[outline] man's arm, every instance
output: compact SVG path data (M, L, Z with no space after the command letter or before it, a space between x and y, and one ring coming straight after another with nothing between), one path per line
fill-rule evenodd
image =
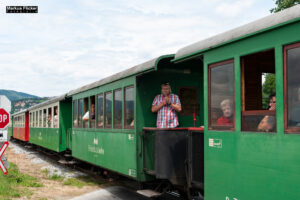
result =
M175 111L180 112L181 112L182 108L181 109L181 105L177 104L171 104L171 106Z
M159 110L165 105L164 102L156 106L154 105L152 105L152 107L151 111L153 112L157 112Z
M160 104L156 106L157 105L152 105L152 107L151 111L153 112L157 112L159 110L168 103L168 97L164 97L163 102Z

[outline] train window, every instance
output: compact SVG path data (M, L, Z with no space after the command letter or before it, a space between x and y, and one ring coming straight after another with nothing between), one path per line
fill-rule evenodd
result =
M285 121L285 128L286 132L300 133L300 81L299 76L300 70L299 65L300 67L300 43L297 43L284 47L284 77L286 77L284 82L285 94Z
M89 107L89 100L88 98L84 98L84 105L83 109L84 113L83 111L84 114L82 120L83 118L83 128L88 128L89 118L89 111L88 113Z
M29 126L32 127L32 113L30 111L29 116Z
M124 98L125 102L124 109L124 127L127 129L133 129L134 127L134 87L132 86L128 87L127 86L124 90Z
M83 110L83 99L80 99L78 102L78 127L81 128L82 128L82 124Z
M42 127L42 110L40 110L39 113L39 127Z
M198 88L196 87L180 87L179 90L179 98L181 102L182 107L182 111L178 114L185 116L191 116L195 115L197 116L199 111L198 96Z
M73 127L76 128L77 126L77 113L78 115L77 111L78 113L78 109L77 102L79 101L75 100L73 102Z
M103 128L103 94L99 94L97 97L97 128Z
M47 109L43 109L43 127L47 127Z
M113 103L114 107L114 128L122 128L122 89L116 89L118 90L114 90L114 105Z
M48 108L47 123L47 127L49 128L52 128L52 120L53 122L52 117L52 108L50 108L52 107Z
M95 96L91 96L90 99L90 120L91 118L90 123L90 128L95 128Z
M35 112L32 112L32 122L31 127L34 127L35 123Z
M111 128L112 126L112 92L109 92L105 93L105 128Z
M54 115L53 120L54 118L53 123L53 127L55 128L59 128L59 111L58 106L54 106L53 111L54 109L54 113L53 113Z
M209 66L209 129L222 130L234 130L235 125L234 102L234 60L230 60L210 65Z
M38 114L39 114L37 110L36 112L36 116L35 127L38 127Z
M242 96L242 131L261 132L276 132L276 111L275 78L275 53L273 49L241 57L241 64Z

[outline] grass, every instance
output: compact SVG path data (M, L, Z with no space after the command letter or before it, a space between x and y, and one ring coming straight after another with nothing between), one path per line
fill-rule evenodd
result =
M65 178L59 175L55 174L51 176L48 176L49 181L50 180L61 181Z
M80 176L76 178L69 178L65 180L62 184L64 185L73 186L80 188L82 188L82 187L87 185L88 186L92 186L104 184L98 181L97 182L92 179L91 177L85 176Z
M39 183L37 179L31 176L24 174L20 173L17 166L13 163L10 163L10 166L8 174L6 176L1 173L0 176L0 199L7 200L13 198L15 198L25 196L29 198L32 193L29 188L32 187L42 187L43 185Z

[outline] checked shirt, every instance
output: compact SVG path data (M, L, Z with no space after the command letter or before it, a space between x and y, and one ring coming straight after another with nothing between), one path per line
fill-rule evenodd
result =
M178 126L179 125L177 116L175 110L169 105L165 105L158 111L157 116L157 128L173 128ZM177 95L171 94L169 96L169 101L173 104L181 105L180 101ZM163 97L164 98L162 94L156 96L152 104L152 105L156 106L160 105L163 101Z

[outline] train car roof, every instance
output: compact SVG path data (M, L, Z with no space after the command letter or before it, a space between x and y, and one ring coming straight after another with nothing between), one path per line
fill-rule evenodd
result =
M23 109L25 110L21 110L16 113L14 113L10 116L14 116L24 113L28 111L28 109Z
M155 58L143 63L130 68L120 72L113 75L100 80L87 85L81 87L70 91L67 96L71 96L78 93L91 89L95 88L108 83L134 75L135 75L139 74L158 69L157 68L157 65L160 60L166 58L174 58L174 54L169 54L171 55L166 55Z
M203 40L179 49L175 55L173 62L177 62L192 58L195 56L199 55L199 53L204 52L213 48L219 47L235 41L249 37L255 34L270 30L281 26L290 23L300 20L300 5L297 5L282 11L265 17L239 27L217 35Z
M35 105L27 109L29 110L33 110L47 105L57 102L64 100L67 96L67 93L64 94L56 97L55 97L41 103Z

